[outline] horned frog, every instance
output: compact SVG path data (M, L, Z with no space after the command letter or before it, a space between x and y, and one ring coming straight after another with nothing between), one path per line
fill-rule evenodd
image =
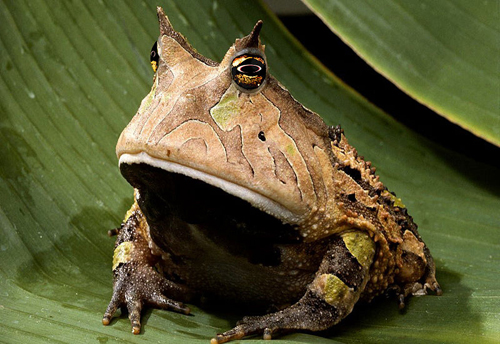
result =
M191 311L182 303L204 300L216 305L233 304L245 309L275 310L262 316L245 317L236 327L213 338L212 343L221 343L259 333L266 339L283 330L322 330L332 327L349 314L358 300L367 300L393 289L403 307L406 296L426 294L429 289L441 294L432 257L406 208L379 180L369 162L365 162L348 143L340 127L328 127L319 116L303 106L269 73L264 48L259 39L262 22L258 22L248 36L236 40L219 64L197 53L171 25L162 9L158 8L160 36L152 51L151 59L155 75L151 91L142 102L138 112L121 134L116 149L121 173L134 188L135 201L118 230L113 260L114 291L102 322L107 325L118 307L127 308L134 334L141 330L141 312L144 305L187 313Z

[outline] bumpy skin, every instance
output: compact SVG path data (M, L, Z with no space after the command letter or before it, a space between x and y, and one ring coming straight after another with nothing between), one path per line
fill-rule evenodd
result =
M350 313L359 299L368 300L389 290L395 290L402 308L406 296L426 294L428 289L441 293L435 274L433 259L401 201L386 189L369 163L364 161L348 143L340 127L329 127L315 114L301 105L266 71L264 48L259 39L260 21L250 35L236 41L219 64L200 55L171 26L162 9L158 8L160 27L157 68L152 90L120 137L117 146L121 172L135 189L135 202L118 233L113 264L115 292L102 321L107 325L117 308L127 308L134 333L140 333L140 314L144 304L188 313L189 309L177 301L196 302L202 299L217 305L228 303L272 312L262 316L245 318L234 328L213 338L211 343L221 343L253 334L261 334L267 339L279 331L302 330L318 331L331 327ZM253 68L265 77L247 89L234 81L231 75L238 57L243 54L255 55L260 65L238 69L241 81L249 78L244 72Z
M169 281L157 273L153 268L159 258L154 256L148 246L147 241L148 225L136 202L128 213L120 229L109 234L118 234L115 246L115 253L113 259L114 285L113 297L103 317L103 324L108 325L118 307L126 307L128 311L133 333L138 334L141 328L140 319L142 308L145 304L164 309L171 309L188 315L190 310L181 303L162 296L167 294L178 299L186 298L188 292L186 288Z

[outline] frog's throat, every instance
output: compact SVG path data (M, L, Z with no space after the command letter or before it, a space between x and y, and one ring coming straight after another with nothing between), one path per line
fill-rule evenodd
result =
M279 219L287 224L300 224L301 216L294 213L287 209L282 205L275 201L257 192L232 182L204 172L173 162L155 158L144 152L133 154L125 153L120 156L119 161L119 165L124 164L138 164L142 163L174 173L182 174L191 178L200 180L206 183L216 187L232 195L248 202L253 206Z

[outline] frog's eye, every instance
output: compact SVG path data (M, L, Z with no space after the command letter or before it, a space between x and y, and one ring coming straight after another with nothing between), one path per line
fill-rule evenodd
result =
M151 50L150 55L150 63L155 73L157 71L159 58L157 47L157 42L155 42Z
M253 91L263 84L266 76L266 66L264 58L257 55L244 54L234 58L231 69L233 81L244 90Z

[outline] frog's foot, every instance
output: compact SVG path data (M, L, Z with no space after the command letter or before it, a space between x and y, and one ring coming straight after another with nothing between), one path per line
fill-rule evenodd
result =
M174 301L164 296L165 293L180 294L182 288L169 281L157 273L152 267L145 265L141 265L130 262L117 267L114 272L115 274L114 289L112 298L103 317L102 322L104 325L108 325L117 309L126 307L132 328L133 334L139 334L141 329L141 312L144 305L148 305L156 308L173 310L182 313L189 314L191 310L180 302Z
M272 328L266 326L262 324L258 321L249 321L249 318L244 318L237 326L232 329L221 334L217 334L216 337L211 339L211 344L219 344L234 340L240 339L246 336L249 336L255 334L262 333L264 340L268 340L272 339Z
M399 309L403 309L405 306L405 300L409 295L413 295L418 296L427 295L429 290L433 291L438 296L442 295L442 289L437 281L434 276L431 276L426 279L424 284L419 282L411 283L407 284L397 292L398 299L399 305Z
M211 344L218 344L252 335L262 335L264 340L271 340L273 335L291 330L306 330L317 331L326 329L340 320L339 309L329 304L321 297L312 291L308 291L303 298L293 305L280 311L262 316L245 317L232 329L216 336L211 340Z
M118 236L113 257L113 295L102 320L103 325L108 325L117 309L127 309L134 335L140 333L141 325L140 319L143 306L147 305L163 309L168 309L187 314L191 311L181 303L168 298L164 295L183 300L189 297L187 289L168 280L155 271L153 267L159 258L152 254L147 242L148 224L138 206L136 202L127 214L125 221L120 228L109 233Z
M441 296L443 292L439 284L436 280L432 281L427 281L424 285L424 289L426 292L427 294L427 290L431 290L437 294L435 295Z
M437 296L441 296L443 292L436 278L435 273L436 272L434 260L427 247L425 245L424 250L425 256L427 263L426 270L423 275L418 281L395 286L396 294L398 298L399 304L399 309L403 309L405 306L405 300L409 295L413 295L418 296L427 295L429 290L433 291Z
M430 290L434 292L439 296L442 295L442 290L436 278L435 273L435 264L433 258L430 253L427 247L425 247L425 253L428 265L427 266L427 270L423 279L424 283L423 285L424 293L427 294L427 290Z

